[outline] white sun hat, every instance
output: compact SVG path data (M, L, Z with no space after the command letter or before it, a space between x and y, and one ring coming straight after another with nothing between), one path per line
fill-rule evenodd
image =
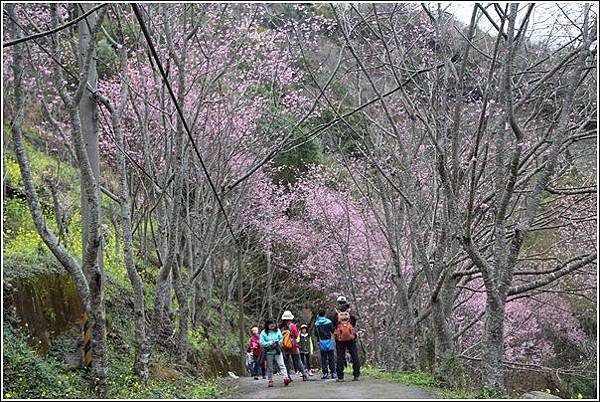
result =
M294 318L293 314L288 310L285 310L281 318L283 320L293 320Z
M337 300L338 304L342 304L347 303L347 300L345 296L342 295L337 298Z

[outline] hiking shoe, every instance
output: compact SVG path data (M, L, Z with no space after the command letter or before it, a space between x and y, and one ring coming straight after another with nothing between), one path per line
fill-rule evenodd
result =
M337 378L336 374L332 374L331 377L332 379L336 379Z
M344 379L342 378L338 378L337 377L336 382L344 382Z
M255 375L254 380L258 380L259 379L257 375L256 377Z
M284 386L288 386L292 381L291 378L287 377L286 376L283 380L284 384Z
M359 377L357 376L355 376L352 381L360 381Z
M262 379L266 379L266 376L262 376Z
M330 378L328 374L326 374L322 376L321 379L324 380L328 380Z
M302 380L304 381L308 381L308 377L305 373L303 376L302 374Z
M273 387L274 383L274 382L273 380L269 380L268 383L268 387L270 387L268 388Z

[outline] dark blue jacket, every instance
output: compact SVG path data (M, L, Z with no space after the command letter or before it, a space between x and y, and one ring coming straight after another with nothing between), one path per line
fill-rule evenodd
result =
M327 340L332 338L332 335L335 328L331 320L325 317L318 317L315 323L315 330L314 330L317 340Z

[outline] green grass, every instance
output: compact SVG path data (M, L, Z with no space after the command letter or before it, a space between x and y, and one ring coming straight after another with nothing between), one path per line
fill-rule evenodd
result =
M4 388L1 393L5 399L86 398L95 398L94 392L90 389L86 369L69 370L65 363L57 357L68 351L60 351L44 356L40 355L28 345L26 335L21 331L5 323L3 344L4 348ZM189 399L203 399L216 398L221 395L221 391L213 381L202 380L185 373L171 369L172 377L165 379L151 376L147 386L143 386L132 373L133 355L116 351L111 347L109 353L109 398L130 399L168 398Z
M113 349L109 351L109 397L123 399L206 399L219 397L221 392L214 382L198 379L188 374L169 368L168 358L157 353L154 360L159 360L154 364L169 374L168 378L158 378L158 376L151 376L146 387L141 384L131 370L134 360L133 353L124 355Z
M361 367L361 373L370 378L385 380L400 383L404 385L418 387L428 391L436 397L444 399L504 399L511 398L511 395L504 393L493 393L484 388L480 389L478 392L465 389L453 389L443 388L435 378L433 374L426 372L417 371L413 372L392 372L382 371L372 366Z
M445 399L471 399L478 398L478 395L466 390L451 390L441 388L432 374L425 372L392 372L382 371L372 366L361 367L361 371L366 376L370 378L385 380L400 383L404 385L418 387L427 390L437 397Z
M48 356L42 357L32 348L28 345L26 335L12 328L9 324L5 323L3 336L4 366L4 387L2 391L3 397L7 399L12 398L37 399L42 398L70 398L93 397L86 392L87 385L81 374L81 371L70 371L62 361Z

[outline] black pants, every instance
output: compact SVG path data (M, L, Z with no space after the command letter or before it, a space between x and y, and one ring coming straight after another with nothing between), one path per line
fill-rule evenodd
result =
M302 353L301 351L301 360L305 369L307 370L311 370L310 361L310 356L311 356L310 352L308 353Z
M289 375L291 375L292 364L295 371L300 371L304 377L307 373L302 363L299 353L284 353L284 362ZM290 364L290 360L293 362Z
M253 370L253 374L256 378L259 374L259 370L264 378L265 376L265 367L264 363L266 358L267 357L263 349L258 357L255 358L255 362L252 368Z
M352 361L353 373L354 377L360 377L360 363L359 359L357 346L356 341L346 341L344 342L340 341L336 343L337 365L337 375L339 379L344 379L344 369L345 363L346 349L350 353Z
M329 366L329 371L332 376L336 373L336 369L334 352L335 351L332 350L328 351L320 351L321 362L323 375L329 374L328 373L328 364Z

